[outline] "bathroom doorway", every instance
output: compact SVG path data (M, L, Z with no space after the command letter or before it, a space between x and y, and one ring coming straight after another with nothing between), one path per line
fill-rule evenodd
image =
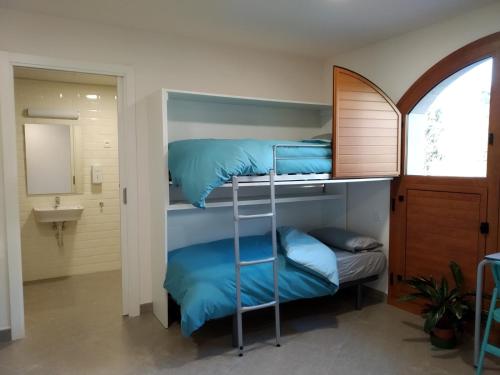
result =
M40 336L57 321L60 329L70 329L75 319L81 320L86 316L97 316L101 319L118 319L122 313L122 275L118 124L118 104L117 77L111 76L14 66L15 117L16 127L19 211L25 314L28 335Z
M121 314L131 317L140 315L140 295L141 285L138 241L145 236L139 227L138 187L137 172L137 134L135 118L135 95L134 72L132 68L124 65L93 63L12 53L0 51L0 161L1 165L0 184L0 198L4 204L0 217L0 222L5 224L3 233L6 257L2 258L7 271L6 281L0 289L0 293L7 296L9 303L3 307L10 322L9 333L13 340L25 337L25 322L22 266L18 168L17 157L17 138L14 83L14 67L34 68L72 73L83 73L112 76L116 79L117 89L119 160L120 219L122 275L121 285L122 295Z

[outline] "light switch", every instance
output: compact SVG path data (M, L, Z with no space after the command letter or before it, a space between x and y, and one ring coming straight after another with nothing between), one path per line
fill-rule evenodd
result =
M102 184L103 180L103 171L102 166L98 165L92 165L91 170L91 176L92 184Z

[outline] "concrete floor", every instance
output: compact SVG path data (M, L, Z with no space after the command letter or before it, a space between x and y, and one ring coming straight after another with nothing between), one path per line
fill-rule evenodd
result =
M149 311L136 319L121 318L120 272L105 272L96 274L52 280L26 285L25 292L27 338L11 343L0 343L0 374L185 374L364 374L473 374L471 339L458 350L444 351L431 348L427 337L422 331L420 318L382 303L371 302L361 311L352 310L352 294L346 293L331 298L284 305L282 311L283 347L277 348L272 345L272 317L265 313L250 317L246 322L246 355L239 359L230 345L231 319L212 322L191 338L182 338L178 324L165 331ZM488 360L486 374L500 373L500 363Z

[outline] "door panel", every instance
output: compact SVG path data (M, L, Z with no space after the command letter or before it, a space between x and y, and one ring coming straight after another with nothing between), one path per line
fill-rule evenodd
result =
M449 262L453 260L460 264L468 287L473 289L477 263L484 250L484 241L478 230L480 222L484 220L480 194L461 193L408 189L407 194L406 227L406 242L405 277L416 275L432 275L437 278L445 274L451 281L451 273L449 269Z
M333 164L333 173L335 177L397 176L400 172L400 152L401 116L397 108L387 96L371 82L359 75L346 69L334 67L333 78L333 149L334 153Z

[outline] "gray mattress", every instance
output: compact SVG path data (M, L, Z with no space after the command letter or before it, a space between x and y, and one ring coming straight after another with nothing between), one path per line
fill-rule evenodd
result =
M341 284L347 282L364 278L375 275L378 275L385 271L387 261L385 254L380 251L368 251L353 253L332 248L332 250L336 253L338 266L339 277L339 281Z

